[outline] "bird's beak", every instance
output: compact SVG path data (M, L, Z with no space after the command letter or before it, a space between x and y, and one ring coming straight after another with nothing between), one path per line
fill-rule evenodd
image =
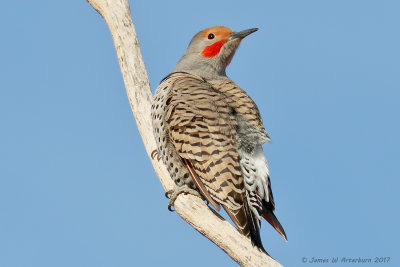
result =
M239 39L243 39L244 38L252 33L256 32L259 29L257 28L253 28L245 30L239 32L235 32L233 33L229 36L229 40L233 40L239 38Z

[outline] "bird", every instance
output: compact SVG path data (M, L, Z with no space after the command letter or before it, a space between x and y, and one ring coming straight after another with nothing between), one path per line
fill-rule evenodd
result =
M226 69L243 39L259 29L253 28L236 32L225 26L215 26L200 31L193 37L184 53L170 74L161 81L155 92L151 109L153 131L158 149L154 151L166 166L176 186L165 194L171 199L167 208L171 209L177 196L182 193L200 196L217 211L223 208L229 216L239 232L249 238L254 245L267 254L260 239L261 218L266 219L287 242L287 236L282 226L274 214L275 205L272 192L268 166L262 147L270 138L264 127L258 107L249 95L226 75Z

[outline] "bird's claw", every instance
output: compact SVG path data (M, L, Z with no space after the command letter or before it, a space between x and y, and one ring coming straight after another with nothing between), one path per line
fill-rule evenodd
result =
M170 190L165 193L165 197L169 199L171 198L171 194L172 194L174 190Z
M151 155L151 159L154 160L156 158L158 162L161 158L159 154L157 149L156 149L152 151Z
M188 186L184 185L185 186L176 187L172 190L167 191L165 194L166 197L170 199L168 206L168 210L171 211L171 212L175 210L171 208L174 206L174 203L178 196L179 195L183 193L186 194L191 194L199 197L202 198L202 197L199 192L194 189L189 188Z

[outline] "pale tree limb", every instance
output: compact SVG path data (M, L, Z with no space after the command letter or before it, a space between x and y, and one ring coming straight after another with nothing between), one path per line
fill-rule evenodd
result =
M101 15L105 20L111 32L130 104L139 131L148 155L159 178L163 186L166 191L173 189L174 184L166 168L161 161L150 157L152 151L156 149L156 144L153 135L150 111L151 113L151 102L152 96L147 74L141 53L136 33L131 17L129 5L127 0L87 0ZM218 215L205 204L201 199L195 196L180 194L175 202L174 208L178 214L198 231L222 249L234 260L242 266L256 267L257 266L281 266L279 263L260 251L252 245L249 239L240 234L231 224Z

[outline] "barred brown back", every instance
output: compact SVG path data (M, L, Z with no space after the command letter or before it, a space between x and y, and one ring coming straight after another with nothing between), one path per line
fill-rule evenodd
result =
M168 79L175 79L167 98L169 103L167 107L165 119L171 140L180 157L187 160L191 165L202 183L215 201L233 210L239 209L242 205L244 189L238 153L234 144L236 131L235 132L236 121L232 113L232 109L225 101L226 97L215 89L202 79L192 75L184 74L175 74Z

